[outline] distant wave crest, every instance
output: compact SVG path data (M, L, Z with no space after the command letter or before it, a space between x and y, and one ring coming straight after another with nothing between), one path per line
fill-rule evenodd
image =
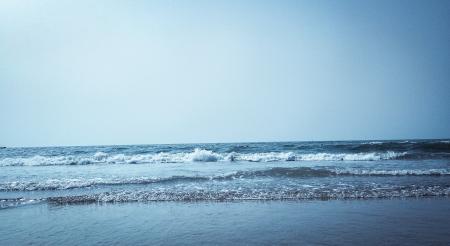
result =
M250 153L238 153L234 152L228 153L218 153L208 150L198 148L191 152L183 152L177 153L163 152L152 154L136 154L132 155L118 154L110 154L102 152L97 152L91 156L42 156L6 158L0 160L0 166L38 166L61 165L82 165L106 163L132 164L147 163L172 163L195 162L239 161L258 162L289 161L374 161L381 160L400 159L408 155L406 152L396 152L392 151L363 153L322 153L300 154L289 152L272 152Z

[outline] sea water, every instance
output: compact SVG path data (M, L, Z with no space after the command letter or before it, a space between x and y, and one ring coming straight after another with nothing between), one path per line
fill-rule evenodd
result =
M445 196L450 195L450 140L401 140L394 141L292 142L150 145L59 147L25 148L8 148L0 149L0 208L9 208L38 203L92 203L144 201L193 201L208 200L219 201L242 200L289 200L342 199Z
M0 148L0 244L9 245L35 244L66 245L101 244L165 245L208 244L220 245L277 244L306 245L310 244L333 245L363 244L372 245L422 245L427 244L448 245L450 238L448 227L450 215L450 140L400 140L392 141L286 142L254 143L150 145L19 148Z

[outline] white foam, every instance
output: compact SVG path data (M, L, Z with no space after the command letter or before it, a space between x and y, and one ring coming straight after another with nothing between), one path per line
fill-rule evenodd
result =
M398 176L417 176L440 175L450 175L450 170L448 169L437 169L419 170L411 169L389 170L377 170L357 169L353 169L347 168L349 169L335 170L334 171L335 173L339 175L343 175L347 174L352 175L364 175L362 176L368 175L368 176L372 175L377 176L375 175Z
M207 162L214 162L223 159L223 156L221 155L208 150L205 150L196 148L193 153L190 153L188 159L192 161Z
M240 154L236 154L234 160L239 161L264 162L283 161L291 161L300 160L300 156L296 156L294 153L290 152L267 152L265 153L260 153Z
M232 189L210 190L177 190L165 189L146 191L129 191L107 192L86 195L72 196L51 197L47 198L48 202L61 204L80 203L134 202L139 201L185 201L208 200L222 201L233 200L291 200L356 199L383 198L429 197L430 196L450 196L450 187L436 185L430 186L413 186L401 186L379 187L375 186L365 187L355 187L351 186L345 187L302 187L278 189L256 189L246 190Z
M100 161L101 161L107 158L108 156L108 154L103 152L96 152L94 155L94 159Z
M29 157L7 158L0 160L0 166L28 166L51 165L72 165L76 164L80 165L87 164L91 164L96 159L90 158L77 158L73 156L56 156L48 157L44 156L36 155L37 156Z
M101 163L135 164L144 163L172 163L195 162L239 161L260 162L289 161L371 161L395 159L408 154L405 152L395 152L391 151L383 152L359 153L322 153L298 154L291 152L270 152L248 153L218 153L208 150L198 148L191 152L184 152L176 153L164 152L149 154L137 154L133 155L117 154L109 154L102 152L98 152L90 156L41 156L9 158L0 159L0 166L28 166L61 165L83 165Z
M394 159L408 154L405 152L398 153L400 152L387 151L387 152L355 153L354 154L340 153L336 154L332 153L323 153L305 154L300 156L300 160L317 161L370 161L385 160Z
M16 181L10 182L0 183L0 191L24 191L47 190L62 190L88 187L96 185L108 185L131 184L142 184L155 182L159 181L164 180L163 178L149 177L135 177L131 178L127 178L121 179L115 178L111 179L105 178L92 178L88 179L80 178L50 179L41 181Z

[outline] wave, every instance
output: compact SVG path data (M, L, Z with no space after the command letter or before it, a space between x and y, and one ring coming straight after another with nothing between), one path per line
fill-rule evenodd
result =
M382 198L396 198L419 197L442 196L450 196L450 186L444 186L432 185L426 186L396 186L379 188L375 187L342 188L344 189L330 188L311 189L303 188L284 189L270 190L266 189L236 190L228 190L212 191L208 190L186 191L173 191L169 190L147 191L129 191L107 192L96 194L73 196L50 197L46 199L49 203L60 204L93 203L137 202L166 201L224 201L247 200L315 200L319 199L323 200L336 199L359 199Z
M2 198L4 199L0 199L0 209L12 208L22 206L40 203L41 202L44 200L40 199L35 199L17 198Z
M448 158L450 151L450 140L417 141L412 141L407 140L403 141L382 141L360 142L346 142L327 144L326 142L321 150L330 150L354 153L363 152L380 152L389 151L402 152L406 152L423 155L430 155L439 157L444 158Z
M261 177L274 178L278 177L295 178L346 176L450 176L450 170L446 169L414 170L376 170L354 169L334 169L299 167L292 168L278 167L268 169L248 171L238 171L221 175L211 176L174 176L162 178L152 177L142 177L124 178L120 179L116 178L97 178L85 179L81 178L63 179L52 179L41 181L17 181L0 183L0 191L26 191L49 190L62 190L100 186L131 185L143 185L155 183L191 182L214 181L242 179L249 179Z
M250 153L238 153L234 152L228 153L217 153L212 151L197 148L192 152L183 152L177 153L163 152L152 154L137 154L133 155L117 154L109 154L102 152L97 152L91 156L77 156L73 155L61 156L42 156L38 155L31 157L27 157L5 158L0 160L0 166L38 166L61 165L82 165L108 163L129 164L152 163L172 163L195 162L239 161L258 162L289 161L372 161L396 159L400 159L408 155L406 152L395 152L391 151L383 152L357 153L321 153L301 154L290 152L272 152Z
M51 179L43 181L16 181L10 182L0 183L0 191L26 191L49 190L63 190L81 188L91 187L95 186L118 185L127 185L140 184L144 185L146 184L167 182L186 181L195 181L206 180L211 179L206 177L201 177L177 176L173 176L168 178L162 178L142 177L119 179L96 178L90 179Z
M0 199L0 209L11 208L45 202L58 205L73 204L106 203L145 202L174 201L218 201L267 200L332 200L355 199L386 199L397 198L450 196L450 185L425 185L387 186L378 186L373 186L319 187L311 188L306 186L294 188L272 189L263 188L261 189L240 189L204 190L179 191L168 189L147 190L137 191L118 191L79 195L54 196L41 198L12 198Z
M262 176L275 177L318 177L341 176L446 176L450 175L450 169L437 169L419 170L411 169L389 170L379 170L367 169L347 168L342 169L338 168L320 168L298 167L289 168L287 167L276 167L271 169L252 171L241 171L231 175L232 178L239 177L258 177Z

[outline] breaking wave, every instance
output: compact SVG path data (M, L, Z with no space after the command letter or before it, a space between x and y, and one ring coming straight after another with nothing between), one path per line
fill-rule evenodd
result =
M93 194L74 196L50 197L46 199L49 203L60 204L93 203L135 202L168 201L224 201L247 200L314 200L321 199L325 200L332 199L359 199L382 198L432 197L433 196L450 196L450 187L434 185L426 186L419 186L411 185L409 186L395 186L387 188L365 187L367 188L343 188L339 189L333 188L309 189L305 188L295 189L271 190L262 189L240 190L229 190L211 191L207 190L189 191L174 191L168 190L164 191L130 191L108 192Z
M401 159L407 156L407 152L395 152L391 151L381 152L359 153L321 153L301 154L290 152L272 152L250 153L238 153L234 152L228 153L218 153L211 151L198 148L191 152L183 152L177 153L163 152L152 154L136 154L132 155L118 154L109 154L102 152L97 152L91 156L76 156L72 155L62 156L42 156L38 155L30 157L20 157L0 159L0 166L39 166L62 165L81 165L109 163L128 164L153 163L172 163L195 162L239 161L258 162L289 161L371 161L397 159Z
M380 186L352 187L354 186L338 187L326 187L312 188L304 187L277 189L233 189L211 190L202 190L180 191L170 189L166 189L135 191L123 191L105 192L93 194L75 195L57 196L29 199L31 198L12 198L0 199L0 209L4 209L47 202L51 204L61 205L99 203L149 202L174 201L183 201L187 202L204 201L218 201L269 200L332 200L355 199L378 199L431 197L446 196L450 196L450 185L407 185L405 186L392 186L386 187Z

